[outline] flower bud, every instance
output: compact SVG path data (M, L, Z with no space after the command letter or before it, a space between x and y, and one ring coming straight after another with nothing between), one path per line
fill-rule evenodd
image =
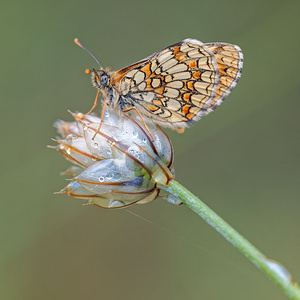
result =
M62 138L57 140L59 145L55 147L63 156L77 166L68 169L64 174L74 176L70 184L60 191L73 197L87 199L89 204L94 204L106 208L115 208L127 206L136 203L147 203L158 197L160 191L155 185L160 184L167 185L170 179L174 179L174 173L172 169L173 159L173 148L168 136L156 125L150 123L144 124L137 116L131 117L122 112L106 108L102 121L94 115L74 114L75 122L58 121L54 124ZM178 204L180 202L170 198L172 203Z

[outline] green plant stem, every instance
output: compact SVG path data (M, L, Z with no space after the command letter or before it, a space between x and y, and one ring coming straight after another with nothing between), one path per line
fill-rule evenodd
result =
M300 290L298 285L291 280L291 276L282 265L268 258L257 249L248 241L242 236L220 217L198 198L180 184L174 180L171 180L167 186L163 185L158 185L159 188L165 190L178 198L188 207L200 216L210 225L215 229L227 240L249 259L253 263L269 277L274 282L292 299L300 299Z

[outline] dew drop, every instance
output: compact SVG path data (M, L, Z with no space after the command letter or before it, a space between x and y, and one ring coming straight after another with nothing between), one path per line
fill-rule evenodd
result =
M111 180L113 177L114 176L110 173L108 173L106 177L107 180Z
M169 194L167 197L167 201L173 204L178 205L182 204L182 201L176 197L172 195Z
M94 143L93 146L94 148L98 149L99 146L98 143Z
M289 284L291 280L291 275L284 266L279 263L276 261L270 259L266 259L266 263L269 267L271 269L279 275L286 283L287 284Z
M104 181L104 177L102 176L100 176L99 179L100 182L103 182Z
M133 130L132 135L134 138L138 137L138 132L134 131Z
M112 151L111 153L111 150L107 150L107 154L110 155L111 155Z
M108 117L110 116L109 112L105 112L105 117L109 118Z
M128 148L128 153L133 156L139 159L140 155L139 149L135 146L131 146L133 147Z
M114 201L113 200L109 206L110 207L120 207L125 205L125 203L123 201L115 200Z
M147 139L145 138L144 137L142 141L144 142L142 143L147 143Z
M67 134L66 141L68 141L69 142L78 138L77 137L75 134L69 134L68 136Z

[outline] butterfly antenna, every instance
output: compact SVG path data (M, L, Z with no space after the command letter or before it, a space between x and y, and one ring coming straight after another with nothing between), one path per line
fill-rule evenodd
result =
M83 49L93 57L94 59L100 67L100 69L104 69L103 68L99 62L93 54L86 48L82 45L78 39L79 38L75 38L74 40L75 44L79 46L79 47Z

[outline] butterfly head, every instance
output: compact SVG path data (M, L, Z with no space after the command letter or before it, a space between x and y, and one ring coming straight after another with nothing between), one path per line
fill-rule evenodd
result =
M106 88L110 85L110 76L109 74L106 70L102 69L98 70L100 71L96 71L94 68L91 72L91 78L93 86L97 89L102 90Z

